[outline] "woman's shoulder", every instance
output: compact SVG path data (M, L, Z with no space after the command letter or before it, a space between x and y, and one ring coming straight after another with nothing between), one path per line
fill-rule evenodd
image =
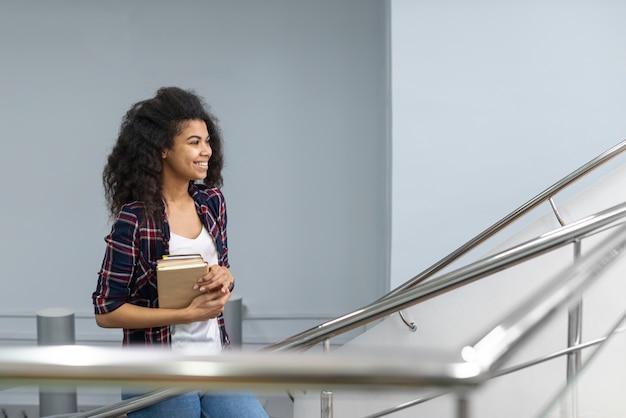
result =
M127 223L138 224L142 223L145 217L145 205L138 201L134 201L122 205L115 218L116 223L121 222Z
M130 214L138 216L141 216L144 212L145 214L145 205L141 202L137 201L133 201L125 204L120 208L120 214Z
M216 201L222 202L224 199L221 189L218 187L210 186L200 183L192 183L190 186L190 193L193 198L206 201L218 200Z

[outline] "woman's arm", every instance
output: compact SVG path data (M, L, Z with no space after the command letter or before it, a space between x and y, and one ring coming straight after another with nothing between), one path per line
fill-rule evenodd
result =
M94 303L97 324L102 327L135 329L152 328L193 322L217 317L222 312L227 301L230 296L230 292L221 292L204 289L202 294L195 298L188 307L181 309L169 309L149 307L136 305L127 296L132 293L130 289L133 272L140 265L136 262L140 258L137 235L139 231L140 220L137 213L132 209L124 208L114 222L111 233L106 237L107 247L99 276L97 288L92 296ZM149 222L146 228L152 227Z
M125 328L129 329L150 328L166 326L177 324L183 324L210 319L218 316L222 313L227 302L231 295L229 291L224 292L219 291L215 292L206 292L194 298L188 307L180 309L150 308L138 306L128 303L123 304L113 311L101 314L96 314L96 321L99 326L105 328Z

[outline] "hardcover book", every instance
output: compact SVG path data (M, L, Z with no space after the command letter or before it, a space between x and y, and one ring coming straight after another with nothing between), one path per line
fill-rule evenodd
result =
M207 271L207 265L203 258L198 254L189 254L187 255L168 255L157 261L157 286L159 307L164 308L183 308L189 305L193 298L201 294L201 292L192 288L201 276L205 275Z

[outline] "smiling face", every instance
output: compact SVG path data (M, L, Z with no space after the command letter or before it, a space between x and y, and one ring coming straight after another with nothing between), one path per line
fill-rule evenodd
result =
M182 131L174 137L172 147L164 149L162 153L163 163L163 173L164 179L167 177L172 180L178 180L186 182L193 180L202 180L207 176L208 162L212 154L212 152L209 142L210 138L208 132L206 123L202 120L191 120L182 124Z

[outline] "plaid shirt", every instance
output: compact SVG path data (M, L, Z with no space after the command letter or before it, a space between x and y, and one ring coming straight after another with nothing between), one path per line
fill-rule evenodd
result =
M164 213L163 229L158 228L154 220L145 216L144 206L139 202L132 202L123 206L113 224L111 232L106 238L106 250L99 276L96 290L92 296L96 315L111 312L126 303L152 308L158 308L158 300L156 276L156 261L169 252L169 242L170 234L168 221ZM201 184L190 183L189 192L195 202L196 210L201 221L215 241L217 249L219 265L229 267L226 228L226 207L222 192L217 188L210 188ZM170 326L152 328L123 330L123 344L170 345ZM223 347L227 347L229 343L222 314L218 320Z

